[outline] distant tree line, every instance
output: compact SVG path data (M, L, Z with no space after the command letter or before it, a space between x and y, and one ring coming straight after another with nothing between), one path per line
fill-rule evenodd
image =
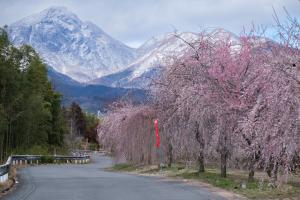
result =
M59 147L63 145L64 134L66 133L66 127L61 107L61 95L53 90L51 84L47 78L47 70L45 65L31 46L24 45L19 48L14 47L9 41L7 33L2 29L0 29L0 161L3 161L9 155L14 152L22 152L34 147L49 148Z

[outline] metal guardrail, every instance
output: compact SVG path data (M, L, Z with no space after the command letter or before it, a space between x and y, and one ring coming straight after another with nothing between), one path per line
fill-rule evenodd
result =
M2 176L8 173L11 163L11 157L9 157L7 161L4 165L0 165L0 176Z
M26 164L39 164L43 162L43 158L49 158L54 161L52 162L54 163L71 163L80 164L87 163L90 161L90 157L88 156L60 156L56 155L52 156L34 155L16 155L12 156L12 163L13 165Z
M10 171L10 167L12 162L12 158L10 156L7 161L4 165L0 165L0 183L2 183L6 181L7 181L9 172Z
M52 156L51 155L47 156L39 155L14 155L9 157L7 161L4 165L0 165L0 183L4 182L8 179L8 175L10 170L10 167L13 165L34 164L43 164L43 159L48 159L50 158L53 163L65 163L84 164L90 162L90 156L85 156L87 155L81 156L60 156L56 155ZM44 162L47 163L47 162L48 161Z

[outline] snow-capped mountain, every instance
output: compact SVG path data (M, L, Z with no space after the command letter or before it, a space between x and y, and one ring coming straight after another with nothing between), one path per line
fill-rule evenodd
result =
M68 76L75 80L85 84L104 85L114 87L144 88L156 77L164 66L183 55L191 47L186 43L193 43L199 38L198 34L190 32L164 34L150 39L137 49L133 49L114 39L107 34L98 27L90 22L83 22L73 13L62 7L51 7L37 14L32 15L12 24L7 28L11 41L16 45L28 44L34 47L48 65L58 72ZM239 38L232 33L223 29L216 29L211 32L215 39L227 37L231 39L232 43L239 44Z
M159 73L168 63L172 63L173 60L181 57L184 53L190 49L189 44L193 44L195 42L199 39L199 35L195 33L189 32L184 32L180 33L171 33L154 37L147 41L140 47L137 50L139 57L128 66L129 67L116 73L101 77L90 82L92 84L100 84L115 87L137 87L142 88L148 85ZM211 34L215 40L227 38L231 40L232 44L236 44L238 46L239 42L239 38L234 34L221 28L211 31Z
M191 45L199 40L200 35L192 32L183 32L181 33L172 33L151 38L136 50L139 56L136 60L131 63L127 68L116 73L101 77L91 81L90 84L99 84L113 87L146 88L153 79L154 81L167 64L171 64L174 60L179 58L184 55L186 51L191 50ZM232 46L231 47L232 51L239 51L241 47L240 37L231 32L221 28L217 28L209 32L209 40L216 42L221 42L225 40L229 40ZM274 42L267 38L257 37L254 42L263 42L272 44Z
M7 28L11 41L16 45L28 44L34 47L48 65L52 66L55 70L72 78L80 82L86 82L96 78L122 70L137 57L135 50L112 38L93 23L81 21L75 14L62 7L51 7L39 13L32 15L12 24Z
M126 69L116 73L101 77L90 82L92 84L101 84L109 86L118 87L135 87L142 88L148 85L155 76L159 73L160 69L170 62L175 58L178 58L183 55L185 51L189 50L189 45L186 43L193 43L198 39L198 35L194 33L188 32L184 32L177 34L171 33L152 38L146 42L140 47L137 50L139 57L129 65Z

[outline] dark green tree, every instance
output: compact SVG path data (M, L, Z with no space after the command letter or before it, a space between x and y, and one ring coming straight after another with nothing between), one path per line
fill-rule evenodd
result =
M7 34L4 29L0 29L0 162L13 152L23 150L23 152L35 146L41 146L47 149L57 146L63 146L64 133L66 132L66 125L64 117L61 107L61 95L54 91L50 83L47 78L47 69L37 54L32 47L25 45L18 49L13 46L9 41Z

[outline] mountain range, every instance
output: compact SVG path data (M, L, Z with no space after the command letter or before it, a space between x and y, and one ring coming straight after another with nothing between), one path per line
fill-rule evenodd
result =
M91 22L83 21L65 7L51 7L36 14L24 18L6 27L8 33L11 41L18 46L25 44L31 45L39 54L48 66L48 75L53 84L64 96L64 101L67 103L74 100L80 103L90 110L103 109L103 105L110 101L119 99L129 92L139 100L146 94L145 90L153 78L157 76L166 64L179 57L189 48L187 42L191 43L198 39L198 34L190 32L184 32L176 34L169 33L151 38L138 48L132 48L113 38L96 25ZM229 36L237 41L237 36L232 33L222 29L215 29L217 37Z

